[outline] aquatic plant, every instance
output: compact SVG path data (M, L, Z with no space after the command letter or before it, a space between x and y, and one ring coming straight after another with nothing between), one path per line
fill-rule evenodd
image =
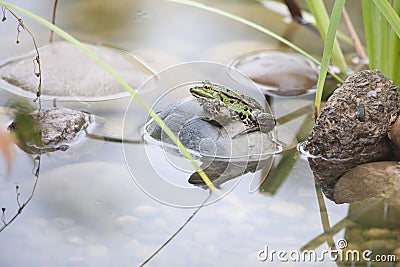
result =
M335 2L329 24L327 29L321 65L320 68L320 73L318 79L316 94L315 99L315 118L319 114L320 106L323 90L323 88L329 65L335 46L338 50L338 46L334 45L337 44L335 39L336 33L340 18L341 12L344 6L346 0L339 0ZM324 30L324 27L320 26L319 29ZM341 53L340 50L335 53Z
M346 0L336 0L330 18L327 13L323 0L307 0L310 9L316 19L316 23L321 35L325 41L322 62L320 62L308 53L299 47L275 33L256 23L222 10L189 0L169 0L167 1L188 5L221 15L227 18L232 19L262 32L283 43L299 53L307 57L320 66L320 72L315 101L315 114L318 115L326 76L328 72L337 80L342 83L342 79L330 71L328 67L331 62L340 68L342 71L347 72L347 65L344 59L342 51L335 35L339 33L338 27ZM399 60L400 46L399 36L400 36L400 0L396 0L392 1L392 6L388 1L382 0L373 0L369 1L363 0L362 6L370 69L379 69L387 76L392 79L397 86L400 84ZM353 40L353 45L357 46Z
M400 84L400 73L399 69L400 65L400 13L400 1L398 0L391 1L377 0L370 1L362 1L362 6L364 23L367 47L369 58L370 69L378 69L386 76L392 79L398 87Z
M343 71L346 71L347 67L346 61L345 61L343 53L338 42L334 36L328 35L328 28L330 20L325 6L323 0L307 0L307 5L309 6L311 13L315 16L316 25L320 33L323 40L334 37L333 38L332 63L338 67ZM337 16L337 13L332 12L332 18L333 20L333 15ZM343 0L339 3L342 5Z
M400 83L400 73L399 69L400 51L400 0L392 1L392 4L384 0L372 0L370 1L361 1L369 62L369 69L378 69L386 76L392 79L398 87ZM317 24L322 36L326 36L324 46L324 51L318 83L315 101L316 115L319 113L319 108L327 69L331 58L340 58L341 51L336 49L335 35L336 35L341 14L344 10L344 5L347 0L337 0L334 5L329 23L329 27L325 30L326 18L317 19ZM310 7L312 12L317 17L321 17L317 15L326 12L322 0L308 0L307 2Z

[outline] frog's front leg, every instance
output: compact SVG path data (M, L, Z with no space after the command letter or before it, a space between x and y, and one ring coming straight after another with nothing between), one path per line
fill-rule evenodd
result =
M264 133L268 133L269 132L275 127L276 123L275 119L274 118L270 113L264 112L258 112L260 113L255 113L254 115L258 125L258 130L259 130Z

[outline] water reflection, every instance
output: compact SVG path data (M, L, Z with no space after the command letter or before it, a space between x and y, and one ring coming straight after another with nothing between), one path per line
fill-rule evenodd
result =
M113 35L117 32L122 31L127 23L132 20L132 14L136 14L137 19L145 15L142 10L138 10L136 1L122 0L117 1L111 5L108 0L90 0L88 1L72 1L64 2L60 1L59 8L63 12L60 12L60 17L61 23L65 24L70 28L77 29L80 31L90 32L106 36Z
M200 167L207 175L213 183L214 185L218 187L224 183L232 179L240 177L245 174L250 172L254 173L257 171L262 170L266 173L268 173L272 165L273 157L268 158L260 161L252 161L244 162L236 161L232 162L228 161L219 161L215 159L208 159L212 161L207 161L207 158L202 158ZM188 181L189 183L197 185L205 185L204 181L197 172L191 175ZM258 184L249 190L253 191L259 188L259 184ZM265 176L260 179L259 183L261 184L267 176Z
M397 218L400 214L400 201L397 197L389 199L370 199L353 203L349 205L348 213L346 217L335 224L325 233L315 238L302 247L302 251L309 250L314 250L323 244L328 239L341 231L344 231L344 240L341 246L337 249L343 257L341 260L338 256L337 263L346 266L354 266L354 264L364 266L382 266L382 261L389 266L394 266L394 264L399 262L400 250L398 239L400 232L400 225Z

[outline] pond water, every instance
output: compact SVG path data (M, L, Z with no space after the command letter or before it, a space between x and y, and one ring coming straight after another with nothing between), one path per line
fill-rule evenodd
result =
M369 201L338 205L323 196L316 186L307 159L294 148L275 154L266 165L227 181L220 186L220 192L209 197L209 189L191 185L188 180L195 169L180 157L172 156L159 147L144 145L141 134L148 115L139 104L127 96L99 101L58 101L57 105L84 111L96 116L95 125L79 144L66 150L44 154L38 159L15 146L12 173L7 177L5 160L0 160L0 207L6 208L1 221L8 222L33 192L33 198L12 223L0 233L0 266L138 266L148 258L189 219L203 201L208 202L195 215L181 232L149 262L148 266L261 266L268 264L279 266L285 264L285 259L295 266L341 266L342 262L329 259L327 253L323 261L291 260L289 254L293 257L303 249L315 249L318 258L335 242L339 248L344 248L343 241L360 250L375 249L374 253L389 254L400 253L399 244L398 201L394 199ZM80 40L95 44L99 43L121 48L137 57L154 72L182 63L197 61L209 61L226 64L236 57L254 51L283 48L278 42L257 31L226 18L190 7L159 0L120 1L89 0L85 1L60 1L57 17L58 25ZM318 36L304 27L284 23L285 17L266 9L257 1L201 1L252 20L293 41L316 56L321 55L322 45ZM278 122L293 141L294 135L299 143L305 140L313 125L313 94L296 97L268 97L268 102ZM16 45L16 22L9 13L6 22L1 23L0 61L32 52L32 45L28 35L21 33L20 44ZM4 131L12 120L6 109L10 102L25 98L6 90L0 89L0 125ZM51 18L52 1L47 0L39 2L11 1L46 18ZM24 22L34 34L39 47L47 44L50 32L25 17ZM161 93L148 90L141 95L150 107ZM359 14L360 7L353 1L348 1L350 11ZM53 103L50 98L42 103L44 107L51 107ZM276 252L281 250L288 252L279 259ZM355 18L356 26L361 22ZM38 169L38 180L34 175Z

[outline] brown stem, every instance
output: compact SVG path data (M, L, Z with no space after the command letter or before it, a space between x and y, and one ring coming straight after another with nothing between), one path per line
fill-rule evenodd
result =
M42 85L42 77L41 64L40 57L37 44L35 39L32 33L29 29L23 22L23 20L16 15L13 11L8 8L4 8L17 19L18 23L17 32L18 30L17 41L17 45L19 42L19 36L20 28L24 29L30 36L32 40L36 53L36 57L34 60L35 68L34 66L34 71L35 75L39 78L39 82L36 94L36 99L35 97L34 102L38 101L39 106L39 110L41 110L41 98L40 100ZM36 63L37 65L37 72L36 69Z
M23 210L29 203L32 199L36 190L39 178L40 168L40 163L41 159L38 155L35 159L37 162L37 166L35 171L34 172L35 180L31 194L25 202L21 204L19 199L20 195L18 184L16 187L16 199L18 207L18 210L10 220L6 221L5 216L6 209L3 206L2 210L1 221L3 224L0 228L0 232L1 232L7 227L21 214Z
M52 24L55 25L56 15L56 11L58 3L58 0L55 0L53 5L52 18ZM51 44L53 41L54 34L53 30L51 30L50 35L50 40L49 40Z
M355 48L356 52L358 56L361 60L366 60L367 58L367 56L364 50L360 40L355 30L347 11L345 7L344 7L342 11L344 21L345 21L347 29L348 29L351 39L352 37L353 44Z
M169 242L173 240L173 239L178 233L184 229L186 225L190 222L199 211L206 203L211 196L211 193L213 192L210 191L208 196L203 202L193 213L178 230L166 241L148 258L139 266L141 267L145 266L148 262L162 250Z

